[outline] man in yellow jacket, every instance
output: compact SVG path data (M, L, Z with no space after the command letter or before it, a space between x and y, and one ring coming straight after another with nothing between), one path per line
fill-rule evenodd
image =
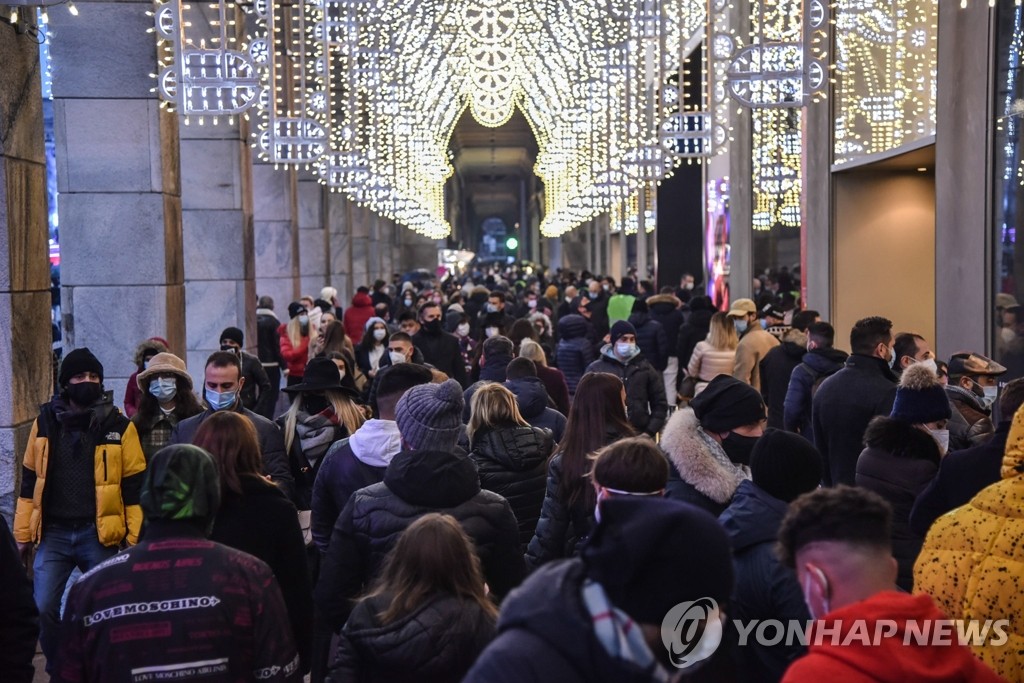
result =
M34 597L40 613L40 640L49 672L57 649L60 603L66 582L76 567L85 572L117 553L119 546L137 542L142 520L139 498L146 465L136 428L112 403L112 392L103 391L103 366L87 348L73 350L62 361L58 381L60 393L40 408L40 414L32 426L24 459L21 488L15 515L14 534L23 555L34 544L38 545L33 567Z

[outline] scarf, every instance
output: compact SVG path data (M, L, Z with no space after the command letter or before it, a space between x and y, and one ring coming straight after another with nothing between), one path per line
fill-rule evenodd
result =
M648 674L651 680L666 683L671 680L669 673L659 664L643 637L640 628L629 616L611 604L603 588L599 583L587 580L582 587L582 600L592 620L595 635L602 648L613 659L631 664Z
M316 415L299 414L295 429L299 440L300 449L311 465L315 465L322 457L330 446L337 438L338 419L332 408L328 408Z

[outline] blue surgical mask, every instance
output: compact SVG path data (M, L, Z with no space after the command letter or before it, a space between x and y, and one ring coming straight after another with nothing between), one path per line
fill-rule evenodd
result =
M734 322L735 327L738 333L742 334L747 331L748 325L748 321L743 319L735 319Z
M298 319L301 325L306 325L309 323L309 319L308 315L299 315Z
M175 397L177 390L176 379L172 377L164 377L154 379L150 382L149 389L149 393L155 397L161 403L165 403L171 400Z
M205 392L205 398L207 403L212 410L217 411L231 408L235 404L237 397L237 391L223 392L218 392L206 387Z
M633 357L639 352L635 343L620 342L616 344L616 352L619 357L628 359Z
M768 329L768 325L767 320L762 318L761 320L760 318L760 325L763 330L767 330Z
M486 305L486 312L490 313L494 313L497 312L497 306L493 304L489 303L487 304Z

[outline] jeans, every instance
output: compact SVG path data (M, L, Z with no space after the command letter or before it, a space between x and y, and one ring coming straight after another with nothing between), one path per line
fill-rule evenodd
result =
M34 585L34 596L40 615L40 641L46 661L46 671L50 672L57 653L59 638L60 609L66 583L76 567L84 573L117 553L117 546L102 546L98 540L95 522L82 523L50 523L43 526L42 538L33 563Z

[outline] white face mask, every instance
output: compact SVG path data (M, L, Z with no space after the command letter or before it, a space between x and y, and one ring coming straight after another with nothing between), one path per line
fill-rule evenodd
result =
M889 356L888 365L890 369L894 368L896 361L896 355L894 345L889 347Z
M378 341L382 341L387 335L387 331L383 329L375 329L373 332L374 339Z
M497 335L499 330L497 327L487 327L485 330L485 335L489 338Z
M981 402L985 408L989 408L994 404L998 397L999 390L998 386L986 386L982 388L984 396L981 400Z
M462 323L457 326L456 331L457 335L461 337L465 337L469 334L470 328L469 323Z
M928 358L914 363L930 368L931 372L937 375L938 373L938 368L936 360L932 358Z
M930 429L929 432L938 444L941 454L944 455L948 452L950 435L949 430L945 429L938 430Z
M393 365L402 363L406 362L405 355L399 352L389 351L389 357Z

